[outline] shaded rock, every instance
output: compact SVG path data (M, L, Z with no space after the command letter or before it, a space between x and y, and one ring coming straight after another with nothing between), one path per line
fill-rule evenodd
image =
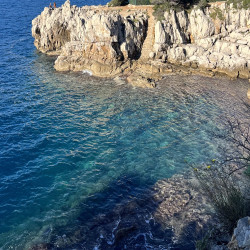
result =
M240 219L237 224L237 226L234 230L234 231L231 242L228 244L228 248L231 250L237 249L242 249L249 250L250 248L250 217L246 217L241 219Z
M129 236L127 235L135 231L138 227L137 227L134 225L132 226L118 229L115 235L115 243L117 243L123 238Z
M53 244L47 243L40 243L42 244L37 244L32 247L31 250L48 250L53 248Z
M179 241L187 241L192 238L196 238L201 236L202 232L206 232L207 229L213 225L214 226L218 223L218 219L215 215L213 211L207 201L205 197L200 194L197 190L195 190L191 180L187 179L183 176L178 176L178 175L167 180L158 181L154 188L155 188L156 192L154 198L159 204L156 210L154 215L157 221L161 221L165 226L170 226L173 228L176 240Z

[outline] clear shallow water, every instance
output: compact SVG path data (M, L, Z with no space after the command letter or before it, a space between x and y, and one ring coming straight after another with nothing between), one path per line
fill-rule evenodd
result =
M0 4L0 90L1 94L0 103L0 247L19 249L27 248L34 242L55 240L56 236L70 233L82 225L90 229L86 223L101 213L105 213L111 210L118 204L123 204L139 196L160 179L170 177L174 174L185 170L190 162L199 163L220 157L223 141L215 137L214 133L223 133L223 122L224 116L233 116L236 112L240 118L244 110L241 102L245 97L248 86L246 81L233 81L195 77L170 76L161 81L157 89L151 90L137 89L111 80L99 79L83 74L68 73L64 74L55 72L53 68L54 58L40 54L35 49L31 35L31 20L40 13L46 2L26 0L21 2L3 0ZM96 232L86 241L95 241ZM73 4L83 5L83 1L72 1ZM102 2L94 1L86 4L98 4ZM91 242L87 250L95 243ZM63 1L56 1L59 6Z

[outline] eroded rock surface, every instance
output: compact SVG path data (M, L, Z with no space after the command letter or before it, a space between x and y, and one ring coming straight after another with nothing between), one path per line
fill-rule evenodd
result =
M74 227L70 224L61 228L54 229L48 238L44 238L44 241L34 245L32 249L52 249L56 248L63 249L94 249L98 247L100 249L134 249L136 245L138 249L165 249L166 247L176 249L195 249L195 241L203 236L210 227L216 228L219 224L217 218L203 196L194 188L190 178L182 175L176 175L171 178L159 181L150 189L136 197L130 198L127 202L115 205L112 210L96 213L93 210L93 217L87 218L83 210L83 214L84 220L81 220L81 213L78 218L79 225Z
M152 15L152 6L130 6L111 8L104 6L87 6L83 7L71 6L68 0L60 8L52 9L47 8L37 17L32 22L32 34L35 39L34 44L41 52L58 56L55 62L55 69L59 71L75 71L90 70L94 75L102 77L113 77L119 75L125 75L132 84L144 87L156 87L155 81L161 76L172 72L187 74L201 73L208 76L212 76L216 74L226 74L233 78L239 77L249 79L250 75L250 10L243 9L235 10L232 5L227 7L224 3L214 4L210 7L203 10L195 8L189 13L185 11L177 12L173 10L165 13L165 20L157 22Z
M245 250L250 249L250 216L243 218L238 221L237 226L234 231L232 238L229 244L228 243L228 247L230 250L239 249Z
M250 10L243 9L235 10L232 5L228 6L224 3L219 5L214 5L204 10L194 8L189 15L184 11L177 13L174 11L166 12L164 21L156 23L154 52L158 58L165 62L166 60L172 63L190 66L195 63L199 68L217 72L225 73L231 77L250 78L250 60Z
M55 63L56 70L61 71L80 71L86 69L93 71L95 75L106 76L114 75L123 71L120 62L125 62L129 60L136 59L140 56L141 49L146 35L147 23L147 18L146 14L140 11L122 16L117 10L94 7L84 7L80 8L75 6L71 6L68 0L62 7L52 10L46 7L40 15L32 21L32 34L35 39L35 45L37 49L45 53L59 55Z

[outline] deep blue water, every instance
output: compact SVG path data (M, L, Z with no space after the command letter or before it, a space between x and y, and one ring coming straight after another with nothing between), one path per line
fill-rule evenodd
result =
M17 1L11 0L1 0L0 5L0 179L0 249L24 249L37 242L48 241L64 231L69 232L98 214L109 211L118 204L124 204L133 198L138 197L160 179L169 177L186 169L189 163L202 163L221 156L222 140L214 136L214 132L223 133L222 120L227 116L240 115L244 110L240 101L245 98L248 82L240 80L233 81L190 76L191 77L170 76L163 80L155 90L148 90L132 88L126 84L122 85L112 80L95 78L81 73L56 73L53 68L54 58L36 52L31 35L31 21L50 3L46 1L30 0ZM85 1L76 0L70 2L80 6L86 4L105 4L99 0ZM94 245L95 238L85 239ZM57 1L57 6L61 5L64 1Z

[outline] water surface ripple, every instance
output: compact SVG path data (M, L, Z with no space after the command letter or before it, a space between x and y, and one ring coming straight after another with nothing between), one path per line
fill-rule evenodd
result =
M0 217L0 246L4 249L27 249L33 242L48 241L66 233L74 231L80 226L88 227L87 221L101 213L106 213L111 210L118 204L123 204L140 195L162 178L167 178L186 169L191 162L199 163L220 157L224 141L214 136L214 133L224 133L222 119L238 114L239 118L244 111L242 103L248 86L246 81L239 80L233 81L192 76L188 77L170 76L160 82L158 88L151 90L134 88L125 84L121 85L112 80L95 78L81 73L56 73L53 68L54 58L40 54L34 48L30 30L32 19L41 12L44 4L37 0L13 1L2 0L0 4L0 50L1 54L0 69ZM90 246L95 245L95 238L90 238ZM75 4L83 5L82 1L71 1ZM87 4L98 4L103 2L92 1ZM63 1L57 1L59 6Z

